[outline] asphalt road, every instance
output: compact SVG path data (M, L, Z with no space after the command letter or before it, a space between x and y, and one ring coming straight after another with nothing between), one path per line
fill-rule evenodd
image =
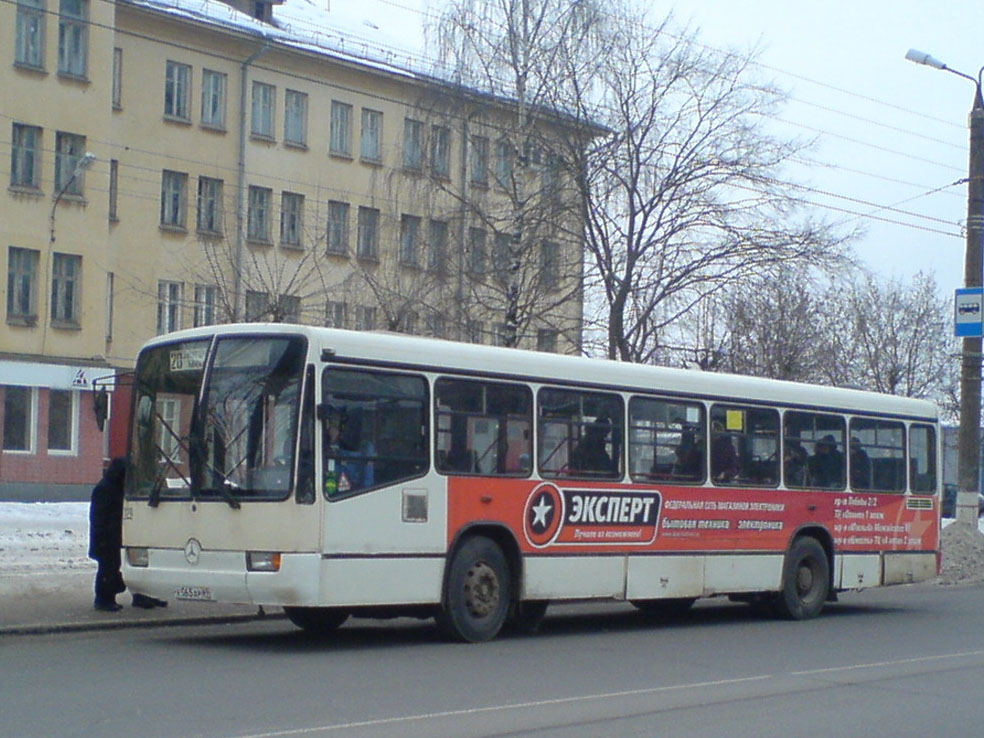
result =
M687 618L667 623L648 620L625 605L555 606L537 635L504 637L483 645L441 643L429 621L350 621L330 641L307 638L286 621L0 638L0 734L12 736L97 736L255 738L290 736L536 736L546 738L577 736L729 736L961 737L984 736L984 588L946 588L923 585L846 595L815 621L795 623L758 618L745 607L714 600L699 604Z

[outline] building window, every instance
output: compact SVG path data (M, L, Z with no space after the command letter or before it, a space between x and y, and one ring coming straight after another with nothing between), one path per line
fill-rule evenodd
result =
M247 238L254 241L270 242L270 229L272 190L268 188L250 186L248 196L247 231Z
M361 145L360 154L362 160L376 163L382 160L382 127L383 113L375 110L363 108L362 113Z
M415 267L419 266L418 244L419 240L420 218L415 216L403 214L401 218L400 253L400 261L403 265L408 266Z
M53 389L48 391L48 438L47 447L49 451L65 453L71 453L75 452L76 420L76 404L77 393L70 390L57 390Z
M51 317L53 325L68 325L74 327L79 324L80 294L80 276L82 256L56 253L53 256L52 269L51 302Z
M282 192L281 203L280 240L282 245L298 248L302 246L303 213L304 205L304 196L300 193Z
M15 41L15 63L40 69L44 67L45 8L44 0L17 0L17 7Z
M226 74L203 68L202 75L202 97L201 120L202 125L221 129L225 127Z
M184 229L186 221L185 217L186 201L187 174L167 170L163 170L162 177L160 219L160 225L167 227Z
M306 146L307 111L308 107L308 94L288 89L285 93L285 104L284 139L285 143L301 146Z
M55 174L55 186L56 192L70 195L83 196L84 173L78 166L85 153L85 144L86 140L84 136L63 132L56 132Z
M548 241L544 241L541 246L540 271L540 275L541 284L545 289L552 290L557 288L560 276L560 248L558 243Z
M11 172L10 184L14 187L39 188L40 176L41 127L14 123L12 133Z
M198 327L216 324L216 316L217 287L213 285L195 284L193 319L193 326Z
M358 213L358 233L357 254L359 258L374 260L378 258L379 223L380 210L374 208L360 207Z
M199 232L210 234L217 234L222 232L223 224L223 180L206 177L199 177L198 182L197 205L197 218L196 227Z
M35 250L12 247L8 248L7 303L7 321L34 323L37 313L38 268L40 252Z
M270 139L274 139L275 88L271 85L254 81L252 87L251 133L255 136Z
M488 186L489 152L489 138L482 136L475 136L471 137L470 174L471 183L475 185L484 186Z
M157 325L157 334L161 335L181 329L181 307L183 284L179 282L161 280L158 284Z
M469 271L475 275L479 275L484 274L486 267L486 230L474 226L469 229Z
M447 334L447 325L445 315L431 311L426 315L426 331L427 335L437 338L444 338Z
M467 340L472 343L479 344L484 343L484 325L481 321L471 320L466 321L466 332Z
M280 304L279 309L282 320L289 323L301 323L301 297L292 295L281 295L279 299Z
M60 0L58 44L58 70L60 74L80 78L85 78L87 71L87 39L88 17L88 0Z
M507 346L510 333L508 325L504 323L498 323L494 325L493 332L493 345L503 347Z
M329 201L328 210L327 251L332 254L346 254L348 250L348 235L349 203L335 201Z
M510 254L511 236L506 233L495 233L494 240L492 258L492 266L495 277L502 282L507 282L510 272L511 255Z
M110 161L110 170L108 216L110 221L114 222L118 220L118 193L119 161L114 159Z
M433 125L431 135L431 174L436 177L443 178L448 178L450 174L450 129L445 126Z
M190 89L191 67L188 65L168 60L166 64L166 70L164 100L164 116L185 121L190 121Z
M338 328L346 328L346 303L342 301L335 301L329 300L326 302L325 323L325 327Z
M330 153L346 156L351 156L351 130L352 106L332 99L330 118Z
M122 109L122 55L123 53L121 48L114 48L113 52L112 75L112 88L111 92L112 98L112 105L114 109Z
M416 171L420 171L423 166L423 158L422 123L416 120L405 118L404 126L403 165L405 169Z
M443 275L447 270L448 238L448 225L447 221L430 220L428 226L428 243L427 266L428 270Z
M245 318L247 322L259 321L268 316L269 310L269 293L261 291L248 290L246 294L245 309L246 314Z
M496 182L500 187L507 188L511 187L512 177L512 167L513 151L511 146L507 140L501 138L496 144L495 174Z
M356 306L356 330L368 331L375 330L376 324L376 307Z
M556 353L557 345L558 331L551 329L539 329L537 332L537 351L546 352Z
M114 305L115 283L115 276L113 272L107 272L106 287L105 318L105 338L107 342L112 341L113 331Z
M32 452L34 447L34 420L36 404L35 389L27 387L5 386L3 389L4 399L3 436L3 451Z

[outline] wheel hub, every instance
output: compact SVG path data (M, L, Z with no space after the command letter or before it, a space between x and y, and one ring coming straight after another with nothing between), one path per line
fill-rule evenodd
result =
M812 590L814 583L814 573L812 568L805 563L799 567L797 575L797 590L802 595L808 594Z
M483 562L478 562L468 570L464 583L465 604L469 612L476 617L485 617L492 613L498 605L500 597L500 589L498 579L494 570L488 565Z

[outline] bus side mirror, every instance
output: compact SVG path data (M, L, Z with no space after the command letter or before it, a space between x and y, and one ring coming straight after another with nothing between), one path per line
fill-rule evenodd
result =
M94 391L93 396L93 408L97 426L99 431L103 431L108 414L108 408L109 402L107 389L104 387Z

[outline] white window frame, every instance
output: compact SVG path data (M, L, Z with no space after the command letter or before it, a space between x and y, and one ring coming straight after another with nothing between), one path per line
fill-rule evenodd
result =
M82 197L84 190L84 170L76 173L76 169L85 153L86 145L86 138L80 135L62 131L57 131L56 136L55 173L55 190L61 194Z
M418 172L422 170L424 161L423 130L423 125L421 121L410 118L404 118L403 160L403 169Z
M487 187L489 182L489 137L474 135L471 139L470 164L470 181L472 185L483 187Z
M17 389L29 391L26 423L27 449L14 449L2 448L2 453L6 454L26 456L36 454L38 439L38 391L36 387L26 387L16 386ZM12 387L8 385L4 387L4 403L6 403L6 393ZM6 443L6 433L4 433L4 443Z
M378 209L359 206L358 214L357 257L366 260L378 260L379 241L380 213Z
M182 325L183 282L168 280L159 280L158 285L157 318L157 335L162 335L181 329Z
M218 289L215 285L203 284L196 284L194 295L193 326L199 327L216 324L216 309Z
M257 186L250 186L248 193L247 226L247 240L265 243L271 243L271 226L273 195L273 189Z
M383 112L363 107L361 117L360 159L372 163L381 163L382 157Z
M190 122L191 116L190 94L191 90L191 79L192 69L190 65L167 59L166 64L164 98L164 114L165 118L182 122Z
M337 255L344 255L348 253L349 245L349 223L350 207L349 203L340 201L328 201L328 219L326 241L326 250L328 254Z
M160 226L166 229L177 229L184 230L186 226L187 192L187 174L170 170L162 170L161 189Z
M343 301L335 301L327 299L325 309L325 327L345 328L347 321L347 304Z
M122 76L123 54L122 48L117 47L113 50L111 98L113 109L118 110L122 108Z
M58 35L58 71L59 75L85 80L87 73L89 10L88 0L60 0Z
M431 152L430 163L432 176L443 179L448 179L450 175L451 132L449 126L439 125L432 125L431 132Z
M351 142L353 105L332 99L330 111L330 130L329 153L347 157L351 157Z
M79 392L75 390L48 389L48 433L46 441L46 451L49 456L74 456L78 454L79 404ZM51 447L51 415L52 397L54 392L68 392L70 399L70 409L69 447L60 449Z
M41 148L42 127L24 124L14 122L12 127L11 174L10 183L11 187L34 189L40 189Z
M305 199L303 194L285 191L281 195L280 234L280 245L296 248L302 248L304 204Z
M252 84L251 111L251 135L265 139L274 140L275 107L276 91L275 86L255 80Z
M225 130L227 74L210 69L202 69L201 115L201 125L205 127Z
M283 139L286 144L305 148L307 144L307 123L308 97L307 93L286 88L284 107L284 124Z
M64 326L77 327L80 322L82 275L82 257L78 255L55 252L52 256L51 301L50 309L51 313L51 324L55 326Z
M8 322L12 319L16 322L37 320L37 314L39 277L40 251L32 249L10 246L8 250L8 270L6 284L8 288L6 304ZM23 302L25 278L27 282L26 290L27 294L28 311L24 312L18 309L19 303ZM29 268L25 268L25 262L29 264Z
M209 234L221 234L223 230L223 196L224 184L223 180L209 177L199 176L198 181L196 226L197 232Z
M44 69L45 36L46 30L46 5L45 0L17 0L14 64L39 69Z
M403 266L418 267L420 262L420 241L421 217L403 213L401 216L399 261Z

